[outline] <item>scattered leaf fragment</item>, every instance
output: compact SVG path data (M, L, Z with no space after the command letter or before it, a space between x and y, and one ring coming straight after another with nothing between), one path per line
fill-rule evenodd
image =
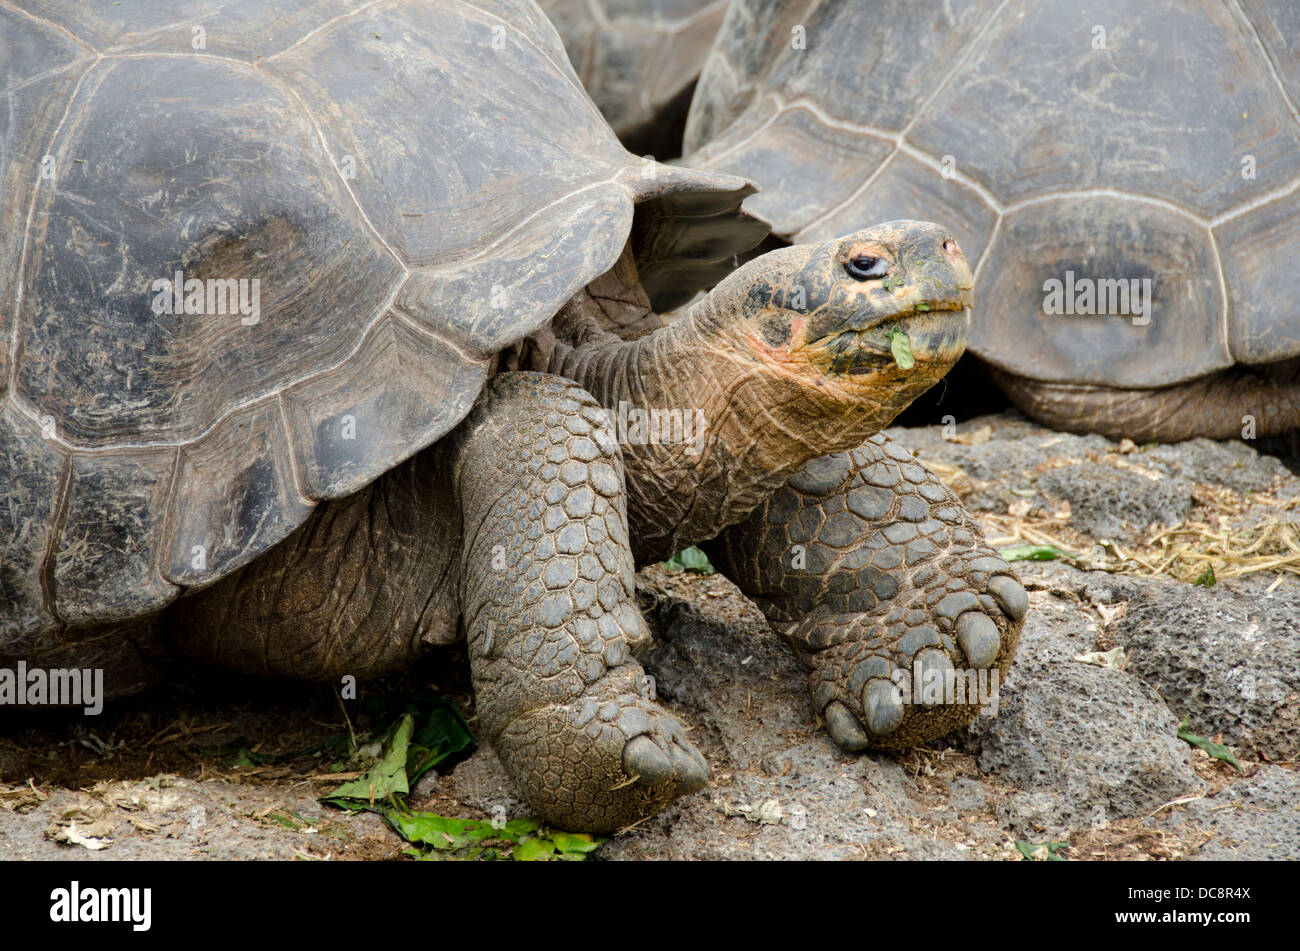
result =
M1000 555L1009 562L1029 560L1040 561L1047 561L1059 559L1066 559L1077 560L1078 556L1052 545L1027 544L998 549Z
M985 424L967 433L959 433L953 436L949 441L960 444L973 446L983 444L990 441L993 434L993 426Z
M62 841L72 845L79 845L93 851L103 850L111 843L112 839L81 835L74 820L62 833Z
M696 547L692 546L672 556L665 564L670 570L683 571L707 576L714 574L715 570L704 553Z
M117 821L110 808L100 802L88 808L74 808L66 811L52 820L46 831L47 838L68 845L81 846L94 852L107 848L114 841L109 836Z
M730 816L742 816L750 821L761 824L779 824L785 816L779 802L775 799L768 799L756 806L752 806L747 803L742 803L734 807L728 803L723 804L724 815Z
M1025 861L1065 861L1066 859L1057 853L1069 847L1068 842L1052 841L1041 843L1033 843L1021 840L1016 840L1015 845Z
M1185 717L1178 729L1178 737L1192 745L1202 749L1212 757L1227 762L1238 769L1243 776L1246 772L1229 747L1212 741L1193 733L1190 728L1190 715Z
M1122 647L1117 647L1109 651L1101 652L1089 652L1074 656L1073 660L1107 669L1122 670L1127 661L1127 657Z

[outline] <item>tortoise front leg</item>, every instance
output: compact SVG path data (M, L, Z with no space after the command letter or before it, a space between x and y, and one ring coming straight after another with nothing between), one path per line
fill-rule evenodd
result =
M1005 676L1015 651L1028 599L1010 566L983 542L982 535L955 495L905 450L880 433L857 449L813 459L744 522L728 529L704 547L717 568L754 599L771 624L810 663L813 700L835 741L846 749L894 748L926 742L969 722L988 698L981 689L997 690L990 673ZM926 684L943 686L945 678L954 684L950 691L924 689Z
M462 557L460 596L480 724L521 794L546 821L571 829L609 833L654 813L677 797L704 787L709 768L676 719L645 697L644 670L632 655L649 646L650 634L635 601L633 560L628 540L623 463L605 414L590 395L569 380L537 373L504 373L490 382L453 442L455 488L462 507L465 545Z

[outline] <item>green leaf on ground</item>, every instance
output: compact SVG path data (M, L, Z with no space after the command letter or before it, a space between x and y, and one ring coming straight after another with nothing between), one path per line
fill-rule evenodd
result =
M264 817L266 821L274 822L290 831L295 832L312 827L312 822L295 811L291 813L284 809L278 809L269 813Z
M705 554L696 547L692 546L674 555L663 564L671 570L684 571L704 575L711 575L716 572Z
M1186 716L1180 725L1177 736L1192 745L1204 750L1212 757L1227 762L1238 769L1240 773L1244 775L1245 771L1229 747L1212 741L1193 733L1190 728L1190 716Z
M1015 840L1015 845L1025 861L1067 861L1064 857L1057 853L1069 847L1068 842L1051 841L1040 843L1033 843L1021 840Z
M434 709L426 710L423 715L417 717L408 749L407 766L408 783L414 783L423 774L455 754L467 749L473 745L473 737L467 725L457 710L445 701L440 701L440 705Z
M898 328L894 328L889 333L891 352L897 366L903 370L909 370L914 367L915 361L910 344L910 338L907 333Z
M449 818L428 812L394 810L387 817L397 833L417 847L407 853L420 859L496 859L507 849L514 861L582 860L606 839L600 837L547 829L536 819L522 819L498 824L488 821ZM421 850L419 846L426 846L433 851Z
M404 795L421 775L454 755L472 746L473 737L463 719L453 705L431 693L385 698L377 709L380 714L387 712L396 714L380 757L362 777L344 784L320 800L329 804L352 810L373 808L374 804L395 795Z
M350 809L373 807L376 802L381 802L390 796L409 792L407 765L411 737L414 729L414 714L405 714L394 727L387 741L383 755L362 777L345 783L326 796L320 798L322 802Z
M397 834L415 847L406 853L414 858L495 859L507 851L516 860L582 860L605 839L547 829L534 817L503 822L453 818L407 808L403 800L413 783L423 773L473 744L472 735L455 707L433 694L383 698L376 714L396 714L380 755L363 777L347 782L322 798L320 802L351 811L367 810L379 814Z
M505 823L498 829L489 821L449 818L430 812L412 811L394 811L390 819L394 829L408 842L430 846L436 849L447 851L457 850L489 840L518 841L522 837L534 832L539 826L538 820L528 819Z
M1051 545L1039 545L1027 544L997 549L999 553L1007 562L1031 560L1038 561L1047 561L1059 559L1077 559L1077 555Z
M1203 572L1193 583L1194 586L1210 587L1216 584L1216 577L1212 566L1208 564Z

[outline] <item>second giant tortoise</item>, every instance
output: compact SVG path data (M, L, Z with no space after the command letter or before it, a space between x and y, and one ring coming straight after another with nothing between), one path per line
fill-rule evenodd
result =
M747 205L774 222L775 233L792 242L821 240L867 222L917 212L948 222L972 261L981 287L969 346L1020 409L1052 427L1144 441L1279 434L1300 428L1300 60L1293 51L1300 32L1300 6L1290 0L1196 0L1192 2L1020 0L952 4L938 0L896 0L814 5L777 0L735 0L696 90L686 133L687 164L751 177L762 189Z
M592 830L620 829L706 782L707 765L678 722L649 696L638 657L650 640L634 596L634 567L707 539L718 564L810 661L814 699L834 738L848 749L920 742L969 721L984 696L906 693L907 675L1006 672L1027 606L1025 592L946 487L878 431L957 359L967 334L972 279L961 252L940 226L905 220L751 260L666 327L655 314L714 284L767 229L738 208L752 188L741 179L649 164L623 150L570 69L557 35L531 0L391 0L387 2L207 3L200 12L205 44L195 49L194 10L172 16L172 3L88 4L45 2L38 16L0 5L9 81L0 255L5 321L0 366L0 660L50 668L100 667L117 696L167 675L167 658L181 656L250 673L325 681L398 671L433 646L466 638L480 726L529 804L551 823ZM910 340L914 367L890 355L901 334Z
M680 138L694 86L727 10L727 0L538 0L560 33L573 65L589 93L626 146L637 153L664 157L680 155Z

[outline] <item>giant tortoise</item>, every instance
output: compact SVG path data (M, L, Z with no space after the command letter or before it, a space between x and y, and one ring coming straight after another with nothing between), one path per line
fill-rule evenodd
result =
M752 177L762 189L749 203L787 241L814 241L904 212L947 221L973 262L981 286L969 345L1020 409L1053 427L1146 441L1276 434L1300 428L1300 58L1293 51L1300 32L1300 6L1289 0L1198 0L1194 2L999 0L879 0L848 4L735 0L696 91L685 135L688 165Z
M695 84L727 9L727 0L537 0L561 36L574 67L584 85L621 140L634 152L662 157L680 155L680 137Z
M732 259L762 239L767 227L739 209L752 187L742 179L651 164L624 151L570 69L557 35L531 0L222 2L97 5L50 1L26 11L0 6L9 85L0 251L5 323L0 364L0 660L50 668L100 667L117 696L165 676L172 656L257 674L325 681L395 672L432 647L466 638L480 726L532 808L554 824L593 830L619 829L706 782L707 765L675 719L655 703L636 657L650 641L634 597L634 567L700 541L810 662L814 699L834 738L849 749L918 743L970 720L986 697L947 690L958 674L1006 672L1027 606L1024 590L944 486L878 430L957 359L967 333L973 280L958 246L940 226L904 220L758 257L732 272ZM656 316L717 284L672 324ZM946 690L908 693L919 677Z

